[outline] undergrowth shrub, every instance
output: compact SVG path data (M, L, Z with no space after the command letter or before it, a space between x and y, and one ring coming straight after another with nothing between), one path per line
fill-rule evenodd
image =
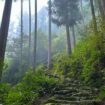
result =
M8 95L8 93L11 87L10 84L4 83L0 83L0 104L3 103L5 103L5 100Z
M52 90L56 85L57 83L58 85L58 81L57 79L46 76L44 71L42 70L35 71L29 70L31 71L28 71L22 81L12 88L10 90L5 98L5 102L6 104L4 105L32 105L34 101L39 99L39 98L49 94L51 94Z

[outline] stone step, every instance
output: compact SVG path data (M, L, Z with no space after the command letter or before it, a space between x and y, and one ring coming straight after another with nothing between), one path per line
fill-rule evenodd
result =
M79 103L75 104L69 104L57 103L49 103L44 105L101 105L99 104L90 103L84 104L85 103L77 104Z
M72 82L71 84L71 82L69 83L70 82L58 85L55 89L57 90L62 89L64 89L66 87L79 88L84 86L81 84L77 84ZM84 88L87 90L89 90L91 89L85 86Z
M61 104L60 105L64 104L73 105L95 105L92 103L97 103L97 101L95 100L87 100L77 101L73 101L61 100L49 99L46 103L46 104L50 103L55 104L53 103L57 104Z
M72 93L69 93L65 94L55 94L52 96L59 96L66 97L70 97L74 94ZM75 95L77 92L74 92Z
M80 82L77 80L75 80L71 79L73 80L66 79L63 84L58 85L53 91L53 95L52 93L53 96L46 101L45 105L94 105L94 101L95 102L97 103L96 99L95 101L96 97L94 94L96 92L97 92L98 89L93 89L87 86L85 86Z
M62 89L58 88L60 89L55 89L55 91L59 91L63 90L61 91L65 90L70 91L75 90L79 92L86 92L91 93L93 92L89 89L87 90L79 88L76 88L68 86L69 87L61 88Z
M70 83L66 83L65 86L69 86L79 88L77 87L84 86L82 84L78 84Z
M68 88L69 87L70 89L70 86L65 85L67 84L63 85L65 84L61 84L55 87L57 88L54 88L54 91L58 90L57 91L59 90L64 89L67 87Z
M64 88L66 89L61 89L57 91L54 91L53 94L60 94L61 96L61 94L65 95L69 93L71 93L78 96L84 95L82 96L91 95L93 93L89 90L82 90L71 88ZM77 93L77 94L76 95L76 93Z
M86 86L81 86L80 89L83 90L90 90L96 92L99 90L96 88L93 89L93 88Z
M61 94L65 95L69 93L75 93L79 91L75 89L70 89L72 90L63 90L55 91L54 94L60 94L61 96Z
M78 97L84 96L82 97L92 96L92 93L90 92L91 93L87 92L81 92L73 94L73 96L80 96Z
M70 82L73 83L77 83L75 84L81 83L79 80L71 79L68 78L64 80L64 83Z
M55 94L54 99L67 100L71 101L69 100L74 101L78 100L76 101L83 100L91 100L97 98L93 96L82 97L84 96L80 97L76 96L68 96L70 97L66 96L62 96L56 95Z
M55 91L58 90L56 91L66 90L70 91L74 90L78 91L79 89L80 88L71 87L70 86L66 87L57 89L55 89Z
M66 87L57 87L52 91L56 91L67 90L78 90L78 88L69 86L64 86Z
M71 97L73 96L69 97L58 96L54 96L54 99L61 100L74 101L78 100L80 97Z

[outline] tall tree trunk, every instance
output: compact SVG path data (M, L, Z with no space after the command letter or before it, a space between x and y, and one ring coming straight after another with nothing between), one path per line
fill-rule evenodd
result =
M35 0L35 29L34 42L34 56L33 67L34 71L36 67L36 55L37 43L37 0Z
M93 20L93 24L94 32L97 36L98 30L97 29L97 25L95 13L93 0L90 0L91 11Z
M73 38L73 45L75 48L76 42L75 33L75 29L73 24L72 28L72 32Z
M83 4L83 0L80 0L81 11L82 15L83 24L85 27L85 22L84 15Z
M21 52L20 65L20 69L22 69L22 64L23 66L22 62L23 64L23 57L22 59L23 55L23 0L21 0L21 44L20 42L21 46L20 44L21 51L20 54Z
M1 24L0 33L0 79L1 81L3 67L4 63L5 53L7 40L8 34L9 25L10 21L11 10L12 6L12 0L6 0L5 3L5 7L4 8L2 20Z
M101 0L102 2L103 7L104 11L105 14L105 0Z
M67 37L67 49L68 55L70 55L72 51L71 50L71 41L70 34L69 27L70 26L66 25L66 29Z
M100 14L102 17L102 19L105 19L105 15L102 3L102 0L97 0L98 5Z
M28 54L29 58L29 68L31 65L31 1L29 0L29 56Z
M102 8L103 8L104 15L103 19L105 20L105 0L100 0Z
M49 0L49 32L48 45L48 69L52 68L51 67L51 0Z

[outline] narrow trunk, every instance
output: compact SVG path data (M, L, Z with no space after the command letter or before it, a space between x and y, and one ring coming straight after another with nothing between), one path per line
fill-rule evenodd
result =
M49 0L49 32L48 45L48 69L52 68L51 67L51 0Z
M1 81L2 72L4 63L5 53L7 40L8 34L9 25L10 21L11 10L12 6L12 0L6 0L5 3L5 7L4 8L2 20L1 24L0 33L0 79Z
M34 56L33 67L34 71L36 67L36 55L37 43L37 0L35 0L35 29L34 42Z
M20 69L22 69L22 65L23 61L22 59L23 53L23 0L21 0L21 44L20 42L21 46L20 44L21 51L20 54L21 52L20 65Z
M85 26L84 14L83 5L83 0L80 0L81 10L82 15L83 25Z
M105 14L105 0L101 0L102 2L103 7L104 11Z
M102 17L102 19L105 19L105 15L104 10L102 5L102 1L101 0L97 0L98 5L100 14Z
M74 26L72 26L72 30L73 40L73 45L75 48L76 43L75 32Z
M29 56L28 54L29 58L29 68L31 65L31 1L29 0Z
M67 37L67 50L69 56L71 53L71 41L70 34L69 27L70 26L66 25L66 29Z
M97 25L95 13L93 0L90 0L91 10L93 21L93 26L95 34L96 36L98 31L97 30Z

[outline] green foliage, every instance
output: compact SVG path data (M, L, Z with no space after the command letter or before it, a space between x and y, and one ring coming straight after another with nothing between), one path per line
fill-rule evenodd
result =
M90 37L85 40L86 41L80 42L80 43L76 48L72 56L74 60L73 59L74 66L72 66L72 70L76 71L78 74L78 71L75 70L78 70L80 68L79 72L80 70L80 72L79 77L84 80L86 80L84 81L92 86L99 87L102 85L102 80L103 82L102 77L103 79L102 70L103 70L105 66L104 65L104 60L101 60L105 58L104 50L105 50L103 47L103 44L105 44L101 42L102 40L102 36L100 35L101 36L97 36L91 35L93 36L88 36ZM77 68L75 68L76 66L77 64ZM97 77L97 81L96 79ZM78 67L79 66L81 67Z
M63 54L59 55L56 56L54 62L54 72L59 73L57 74L63 75L70 78L77 78L83 81L85 85L90 85L93 89L94 87L99 89L99 94L98 99L105 99L105 83L104 85L105 77L105 23L99 16L97 19L98 29L97 37L96 34L95 36L92 28L92 24L90 23L86 31L83 31L82 35L85 35L76 46L72 53L70 57L67 56Z
M32 92L28 90L27 91L25 90L21 90L22 87L23 89L23 84L20 84L20 87L19 85L10 91L9 92L8 97L6 99L6 104L9 105L32 105L32 102L35 101L33 100L39 96L37 94Z
M54 57L53 63L54 61L53 67L54 65L53 69L55 74L59 74L59 76L65 75L69 72L67 71L70 71L70 60L68 56L64 54L59 54L55 56Z
M8 93L11 87L9 84L3 83L5 84L1 83L0 86L0 103L5 103L5 100L8 95Z
M79 6L79 1L75 0L59 0L61 1L57 0L53 0L52 5L52 20L55 24L59 26L63 25L66 26L66 25L71 26L75 25L76 23L77 22L81 20L81 14L79 8L78 4Z
M81 79L85 83L93 87L97 87L98 88L104 85L103 81L105 80L105 70L104 72L105 66L105 35L104 36L105 31L105 27L104 23L100 17L99 17L97 21L98 23L99 31L97 36L95 35L94 34L91 24L91 22L87 28L86 32L83 32L84 36L85 35L87 36L81 40L77 45L73 51L72 55L69 57L65 56L64 54L56 57L54 63L54 71L59 73L63 75L66 73L67 78L68 77Z
M100 90L101 90L98 98L103 100L104 102L105 98L105 86L102 86Z
M25 76L22 81L12 88L11 88L9 92L5 98L5 101L6 105L32 105L35 100L38 100L39 97L43 97L45 95L50 94L52 90L56 85L58 82L58 80L53 79L55 78L51 78L47 76L46 76L44 71L38 69L38 70L35 71L35 72L31 70L27 72Z

